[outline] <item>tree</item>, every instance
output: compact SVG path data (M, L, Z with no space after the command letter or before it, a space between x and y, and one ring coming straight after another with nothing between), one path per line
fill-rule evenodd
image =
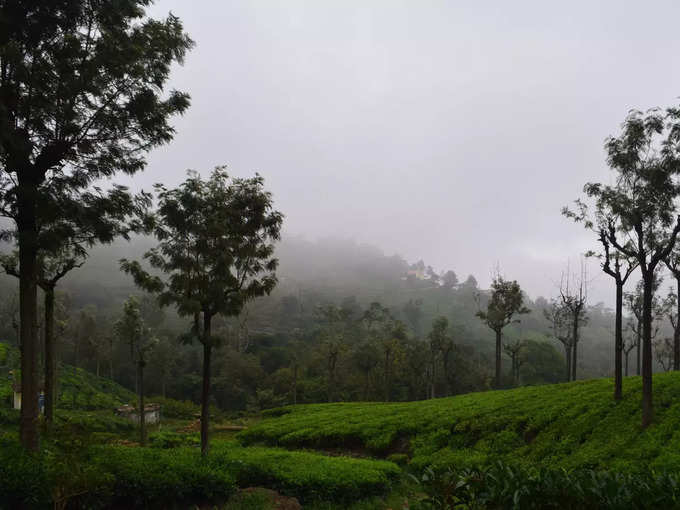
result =
M515 315L527 314L531 311L523 305L524 298L519 284L515 281L509 281L498 275L494 279L491 286L491 294L486 311L479 310L476 315L491 329L495 332L496 338L495 367L495 388L501 387L501 365L502 331L508 325L514 322L519 322L519 319L514 319Z
M587 285L585 267L582 260L580 277L574 277L575 290L572 283L572 278L567 269L567 276L563 275L560 286L560 296L564 307L569 313L572 330L571 339L572 344L571 379L576 381L577 357L578 343L580 339L580 326L586 322Z
M674 371L680 370L680 321L678 320L680 317L680 254L678 250L674 250L664 261L666 266L676 280L676 290L674 294L671 288L663 306L673 329L673 362L672 366Z
M116 322L114 327L117 335L120 340L129 344L132 359L137 368L137 378L138 410L140 430L140 444L145 446L146 440L145 409L144 398L145 394L144 381L144 369L148 361L148 356L158 341L152 334L150 329L145 324L142 318L139 303L135 297L131 296L124 304L122 317Z
M676 215L676 199L680 190L676 177L680 171L680 108L669 108L664 111L654 109L647 112L631 111L624 122L620 136L608 138L605 144L608 165L616 172L615 185L588 183L584 188L586 195L600 203L620 220L608 236L613 247L627 257L636 260L641 271L643 292L642 307L642 378L643 382L642 415L642 427L647 427L653 420L652 381L652 308L654 280L659 264L670 255L675 245L680 228L680 217Z
M319 318L323 325L320 337L322 342L324 357L326 361L327 374L326 385L327 396L328 402L333 402L336 398L337 381L336 377L337 365L341 354L345 349L345 317L341 309L334 305L327 305L319 308Z
M438 317L433 321L432 329L428 335L429 349L429 366L428 370L429 382L429 398L433 400L436 396L437 368L440 359L448 349L450 341L448 329L449 326L448 321L445 317Z
M595 209L594 218L590 218L587 205L580 200L576 200L577 212L573 212L566 208L562 209L563 214L577 222L582 222L587 229L595 232L602 247L602 254L591 251L585 255L600 258L602 271L613 278L615 283L615 340L614 344L615 360L615 370L614 399L619 401L622 397L622 386L623 368L622 364L623 346L623 288L627 281L639 264L635 258L628 257L616 250L612 250L610 235L620 229L619 220L613 211L608 208L608 204L604 201L598 201Z
M409 299L409 301L403 306L402 311L413 332L416 336L420 336L421 332L421 321L424 315L422 308L422 299Z
M382 352L383 362L383 384L384 400L389 402L392 378L392 369L396 359L400 351L400 342L406 338L405 326L401 321L394 319L388 308L383 306L377 302L372 302L364 314L363 320L370 338L380 346Z
M654 340L653 344L656 361L661 365L662 369L666 372L672 369L674 358L674 343L672 338L668 337L661 338L663 339Z
M456 274L453 270L449 270L441 276L442 286L447 289L454 289L458 284L458 279Z
M552 331L552 336L559 341L563 345L565 350L566 372L566 382L571 381L572 345L573 347L572 336L573 330L570 323L570 315L568 309L559 301L552 299L549 308L544 309L544 316L549 321Z
M636 339L630 337L624 341L623 352L625 356L625 376L627 377L629 374L628 366L629 368L629 355L632 350L637 347L638 343Z
M188 95L175 91L165 95L163 89L173 63L182 61L192 42L183 31L180 21L172 15L161 21L145 18L146 0L125 0L114 2L71 0L50 1L3 0L0 5L0 215L13 219L16 228L0 237L16 237L19 251L20 283L20 329L22 349L21 374L24 397L20 420L20 440L27 449L39 449L38 416L38 371L37 293L40 249L53 244L43 228L54 224L54 213L67 226L84 222L116 202L130 198L127 188L113 185L107 192L95 187L94 183L117 173L134 174L145 166L144 154L152 148L170 141L175 131L168 121L173 115L184 112L189 104ZM59 231L50 227L48 233Z
M629 320L628 327L633 331L636 336L635 346L636 350L636 374L641 376L641 349L643 329L642 327L643 315L643 283L641 280L637 282L634 292L624 293L624 298L627 306L633 315L632 320ZM653 341L659 330L658 322L665 313L665 304L658 299L657 292L661 283L660 277L656 273L653 280L652 289L653 294L652 299L652 318L653 322L651 336Z
M179 315L193 317L191 332L184 337L188 342L196 338L203 346L203 361L201 427L201 449L203 456L208 453L209 408L212 348L220 345L221 339L212 334L212 320L217 315L236 317L248 301L271 292L277 283L275 271L279 262L274 256L274 242L279 239L283 215L273 209L272 195L264 189L264 182L261 176L245 179L230 178L223 167L217 167L208 180L203 180L196 172L189 172L188 178L176 189L167 190L163 185L156 185L159 204L153 231L159 245L145 254L148 263L166 275L167 279L151 275L136 261L121 260L121 268L132 275L137 285L158 295L160 306L175 305Z
M517 386L519 384L520 372L520 367L524 361L524 357L527 346L527 342L520 338L518 338L511 342L507 342L503 344L503 349L507 355L511 358L511 369L513 385Z
M53 424L54 416L56 379L56 351L54 330L55 326L55 290L57 283L73 269L81 266L85 262L78 253L71 249L63 248L55 252L45 254L39 260L39 267L37 284L43 290L44 296L44 372L45 418L48 425ZM18 254L6 255L0 254L0 263L6 274L20 278L20 270L18 266Z

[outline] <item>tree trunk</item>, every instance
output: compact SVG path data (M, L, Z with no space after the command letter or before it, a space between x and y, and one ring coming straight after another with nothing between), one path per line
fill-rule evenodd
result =
M615 363L614 400L621 400L622 396L622 365L623 343L622 315L623 303L623 282L616 280L616 287L615 324Z
M39 451L38 404L38 387L39 383L38 358L37 314L38 234L36 208L37 185L20 181L18 197L18 219L17 223L19 251L20 277L20 332L21 354L21 380L22 402L20 414L20 441L24 448L33 451Z
M293 405L297 405L297 387L298 371L298 367L297 363L294 364L293 373L293 389L292 393L293 401Z
M642 321L638 319L637 324L637 343L636 350L637 362L636 375L641 376L641 358L642 336L642 325L643 327Z
M652 423L653 415L652 384L652 315L653 283L654 275L653 271L648 270L642 274L644 291L643 296L643 324L642 367L642 427L645 428Z
M137 378L139 382L138 386L139 388L138 398L139 402L139 414L140 436L140 444L145 447L146 441L146 432L145 413L144 390L144 379L143 375L144 371L144 361L140 359L138 362L138 374Z
M573 358L571 366L572 373L571 378L572 381L576 381L577 357L577 349L579 338L578 334L579 332L579 319L580 309L578 309L578 312L574 314L573 327L573 348L572 350Z
M55 374L55 363L56 365L55 352L54 321L54 302L55 298L53 286L48 286L45 290L44 298L45 318L45 337L44 341L45 357L44 375L45 415L46 422L48 426L52 425L54 418L55 396L55 383L56 379Z
M436 358L434 357L432 358L431 367L431 374L430 395L430 399L432 399L436 398Z
M571 350L572 352L571 346L565 344L565 348L566 368L566 382L570 382L571 380L571 369L572 357Z
M680 273L676 277L676 286L677 298L676 305L677 305L675 326L674 331L674 339L673 362L673 370L676 371L680 370Z
M385 377L384 384L385 382L384 395L384 401L389 403L390 399L390 390L391 382L390 377L391 379L390 368L390 351L386 349L385 356Z
M501 330L497 330L496 333L495 366L495 388L497 389L501 387L501 355L502 335Z
M209 406L210 390L211 368L211 341L210 337L211 333L211 315L204 311L203 332L203 349L204 353L203 366L202 394L201 413L201 452L202 456L207 456L209 448Z

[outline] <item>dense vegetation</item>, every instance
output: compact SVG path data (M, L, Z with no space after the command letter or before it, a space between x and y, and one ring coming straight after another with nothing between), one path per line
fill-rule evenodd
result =
M480 288L472 274L461 282L453 269L436 270L421 260L412 264L372 248L339 241L280 243L284 218L262 176L235 177L220 165L207 178L192 170L176 188L158 182L151 193L104 180L143 171L148 151L173 141L173 118L189 109L189 95L168 86L171 71L194 45L176 15L154 20L147 13L150 0L81 1L0 0L0 267L9 279L0 279L0 505L4 507L169 507L246 504L248 485L262 485L312 504L395 506L387 494L400 496L402 508L678 507L680 347L680 107L629 112L619 130L603 144L612 183L586 182L582 197L561 212L594 236L578 273L563 270L557 295L532 299L497 267L489 289ZM587 257L595 258L614 284L615 310L588 302ZM146 394L158 394L166 415L147 435ZM677 285L664 300L658 293L666 269ZM114 415L114 407L134 401L138 409L129 419ZM136 235L134 247L93 250ZM633 274L640 277L634 292L623 289ZM631 354L637 377L626 379ZM20 410L12 409L13 394L21 393Z
M431 465L465 467L482 466L497 460L529 466L539 465L555 467L611 469L617 471L680 470L680 455L674 446L680 439L678 433L680 382L678 373L657 374L655 379L656 425L643 431L635 418L640 416L641 381L638 377L625 378L623 401L616 402L611 399L611 379L606 379L479 393L412 403L344 403L282 408L267 412L270 417L238 436L244 444L260 443L290 447L331 448L357 450L374 455L406 454L413 466L421 468Z

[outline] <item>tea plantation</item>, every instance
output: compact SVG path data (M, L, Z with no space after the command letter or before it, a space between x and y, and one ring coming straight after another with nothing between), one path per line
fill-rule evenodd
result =
M135 400L133 394L121 387L88 373L66 367L62 373L62 397L54 430L46 434L39 457L25 454L16 441L18 413L3 404L0 416L0 508L206 508L266 510L276 508L266 494L242 490L251 487L267 488L284 497L296 497L305 509L328 510L490 508L680 508L680 374L671 373L655 375L656 422L644 432L639 425L640 378L626 378L622 402L613 402L611 380L606 379L479 393L413 403L336 403L279 408L265 412L261 419L250 418L249 428L234 436L224 418L215 424L210 454L201 459L193 418L197 408L193 403L161 399L167 416L160 428L151 428L148 447L137 445L134 425L113 415L114 406Z
M467 467L482 466L499 460L515 464L568 468L591 468L630 472L649 469L664 471L680 471L680 373L657 374L654 379L655 423L643 432L640 427L641 378L632 376L624 380L624 399L616 403L612 397L613 386L610 378L471 394L411 403L341 403L281 408L268 412L268 418L238 436L245 445L260 443L290 448L343 449L367 455L397 459L419 469L430 465Z

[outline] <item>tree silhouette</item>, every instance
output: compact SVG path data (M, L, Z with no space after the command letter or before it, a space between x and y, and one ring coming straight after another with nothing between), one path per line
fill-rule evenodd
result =
M38 367L37 294L41 249L55 247L51 235L60 233L55 223L66 229L86 222L108 208L130 199L129 190L113 184L105 191L94 184L119 172L131 175L144 168L146 151L172 140L174 131L169 118L185 111L189 104L188 95L175 91L165 94L163 88L173 63L182 61L192 42L184 32L180 21L172 15L161 21L145 17L146 0L123 0L115 2L97 2L89 0L35 1L0 2L0 211L0 215L12 219L15 228L0 234L0 239L16 236L19 252L20 286L21 383L24 396L20 420L20 440L27 449L39 449L38 416Z
M217 315L237 317L248 301L271 292L277 282L275 271L279 262L274 256L274 242L279 239L283 216L274 210L271 194L263 189L264 181L259 175L249 179L230 178L223 167L217 167L208 180L203 180L196 172L189 172L189 177L176 189L167 190L163 185L157 185L159 205L154 232L159 244L144 255L150 265L164 273L166 279L149 274L139 262L122 259L121 268L133 276L136 284L148 291L157 294L161 306L175 305L180 316L194 317L191 332L183 337L187 341L198 340L203 346L202 406L201 413L201 449L204 456L208 451L209 409L212 349L220 345L223 339L212 334L212 319Z
M508 325L514 322L519 322L519 319L513 318L517 315L530 313L530 310L523 305L523 295L519 284L515 281L508 281L497 275L494 279L491 286L491 294L486 311L478 311L476 315L491 329L495 332L496 338L495 363L495 388L501 387L501 368L502 334L503 329Z

